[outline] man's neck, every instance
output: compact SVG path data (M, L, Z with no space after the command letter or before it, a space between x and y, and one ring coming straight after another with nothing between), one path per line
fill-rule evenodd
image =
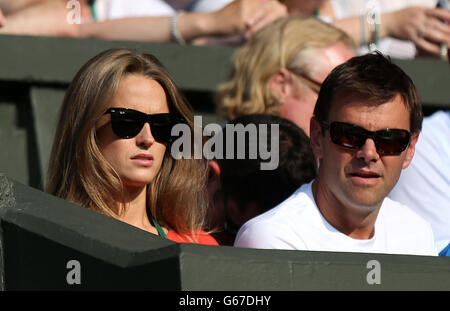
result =
M369 239L373 237L375 233L375 222L379 212L381 205L375 208L371 211L356 213L355 209L342 203L317 179L312 183L312 191L315 202L321 214L327 221L330 224L339 231L354 239Z

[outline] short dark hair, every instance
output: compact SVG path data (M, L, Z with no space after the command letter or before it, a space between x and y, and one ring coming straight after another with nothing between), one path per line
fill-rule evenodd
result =
M316 160L310 144L310 140L303 130L290 121L280 117L266 114L254 114L237 118L228 124L241 124L245 126L249 124L255 124L259 135L259 124L267 124L268 138L271 134L271 124L279 124L279 166L274 170L261 170L260 165L263 161L259 156L255 159L218 159L217 161L221 169L222 190L225 197L232 198L242 205L253 202L257 203L263 212L281 203L303 184L311 181L316 175ZM268 149L272 148L269 138L268 143ZM248 137L246 137L246 147L248 150ZM224 143L226 140L226 131L224 131Z
M390 58L385 56L379 52L376 52L360 56L354 57L334 69L325 80L322 85L314 111L314 114L317 119L323 121L328 121L328 114L335 98L344 93L355 93L366 97L375 104L380 104L388 101L392 99L398 94L402 97L403 102L410 113L410 132L421 131L423 115L421 101L418 91L410 77L399 67L391 62Z

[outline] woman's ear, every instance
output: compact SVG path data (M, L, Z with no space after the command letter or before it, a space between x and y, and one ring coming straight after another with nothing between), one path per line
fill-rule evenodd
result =
M293 89L293 80L290 72L286 68L282 68L269 80L269 88L274 94L280 103L284 103L287 97L291 96Z

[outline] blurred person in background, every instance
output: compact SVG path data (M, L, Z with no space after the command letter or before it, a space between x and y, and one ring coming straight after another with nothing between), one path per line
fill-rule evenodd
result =
M276 0L264 0L180 1L138 0L134 5L117 0L98 0L98 6L93 5L98 10L97 19L93 22L80 25L79 30L80 37L98 37L108 39L139 40L146 41L175 41L182 44L188 42L197 44L218 43L217 38L228 39L240 43L242 38L247 38L263 26L272 21L287 14L286 7ZM143 7L138 10L139 4Z
M311 181L316 175L316 161L308 138L302 129L289 120L276 116L264 114L252 114L235 119L228 124L237 129L239 124L243 126L240 131L228 133L223 127L223 152L226 153L228 136L233 134L235 143L233 151L239 148L245 149L246 159L230 158L213 159L209 161L210 171L208 185L210 200L213 205L212 214L210 219L211 225L216 231L213 235L221 245L233 245L235 237L239 229L245 222L254 217L269 210L283 201L302 185ZM278 150L278 165L272 170L261 169L261 164L269 161L260 155L254 158L250 158L249 150L260 148L261 140L251 138L248 133L252 131L253 126L256 137L267 137L267 150ZM271 137L274 126L278 126L276 140L272 141ZM243 141L236 140L236 136L243 134L247 133Z
M75 1L53 0L0 0L0 8L7 17L0 33L42 35L56 35L128 40L159 41L175 41L180 43L205 44L239 44L245 41L264 25L286 15L314 15L346 31L360 47L359 54L375 49L396 58L412 58L416 56L437 55L445 56L446 51L443 47L450 42L450 14L447 0L270 0L220 0L216 1L200 0L136 0L132 2L119 0L81 0ZM66 6L73 2L80 3L82 25L67 23L67 16L70 8ZM438 1L443 8L436 8Z
M262 29L257 33L243 46L235 54L229 79L219 87L216 97L216 102L219 114L226 119L231 120L248 114L261 113L276 115L288 119L296 124L309 136L309 124L321 84L333 68L354 56L354 43L346 33L313 17L304 18L300 17L287 17L278 20Z
M68 18L69 10L66 5L70 1L64 0L0 0L0 10L3 10L5 17L4 25L0 29L0 34L12 34L17 35L21 34L28 35L51 36L61 36L74 37L78 36L78 26L75 24L68 23ZM76 2L80 4L80 17L83 22L90 18L90 9L87 0L79 0Z
M389 195L390 198L406 205L430 223L432 227L435 239L436 249L440 252L450 255L449 251L443 251L446 246L450 244L450 110L445 111L438 111L430 116L424 118L422 131L418 140L414 157L409 167L404 170L398 182Z
M278 18L292 14L312 15L324 0L304 0L300 1L282 0L171 0L135 0L131 1L115 0L79 0L75 1L61 0L0 0L0 7L7 17L7 24L0 33L39 35L53 35L87 37L95 37L109 39L153 41L175 41L179 43L206 44L240 44L246 40L263 26ZM67 23L67 17L75 7L74 2L81 8L81 24Z
M183 1L141 0L126 1L118 0L99 0L95 1L85 0L75 1L53 0L24 0L18 4L10 0L1 0L0 5L6 16L6 24L0 29L0 33L39 35L57 35L79 37L95 37L107 39L154 41L175 41L182 44L189 42L200 44L215 43L210 37L221 38L227 37L232 41L240 42L251 35L264 25L287 14L285 6L275 0L259 0ZM69 7L74 2L79 3L81 10L81 24L69 23L67 19L68 15L75 7Z
M440 0L326 0L319 9L318 14L327 20L348 33L360 47L358 54L368 53L370 43L374 43L378 51L396 58L412 58L416 56L432 55L436 56L441 53L441 45L450 43L450 10L443 8L435 8ZM376 21L380 22L377 30L368 23L371 21ZM369 15L377 11L379 12L379 17Z

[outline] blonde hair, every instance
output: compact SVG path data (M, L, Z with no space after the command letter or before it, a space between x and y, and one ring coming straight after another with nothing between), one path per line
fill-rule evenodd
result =
M76 75L67 90L61 111L51 154L46 192L115 218L119 217L125 207L117 202L124 197L124 187L120 178L99 150L96 138L96 123L109 107L110 100L114 95L122 79L129 74L141 74L158 82L165 91L170 112L183 116L193 133L193 112L164 67L153 55L141 54L125 49L112 49L99 54L87 62ZM181 234L195 236L194 231L203 227L207 208L206 189L206 180L207 166L204 160L184 159L176 160L171 157L168 144L161 168L151 184L147 186L147 208L158 223Z
M257 113L263 113L279 115L280 106L276 96L271 91L268 86L271 79L282 68L295 68L299 71L307 74L310 66L318 66L310 61L314 58L314 50L325 47L341 42L353 50L355 45L351 38L344 32L313 17L288 17L279 19L263 28L257 33L241 48L235 53L230 79L219 87L216 97L218 113L224 117L231 120L241 116Z

